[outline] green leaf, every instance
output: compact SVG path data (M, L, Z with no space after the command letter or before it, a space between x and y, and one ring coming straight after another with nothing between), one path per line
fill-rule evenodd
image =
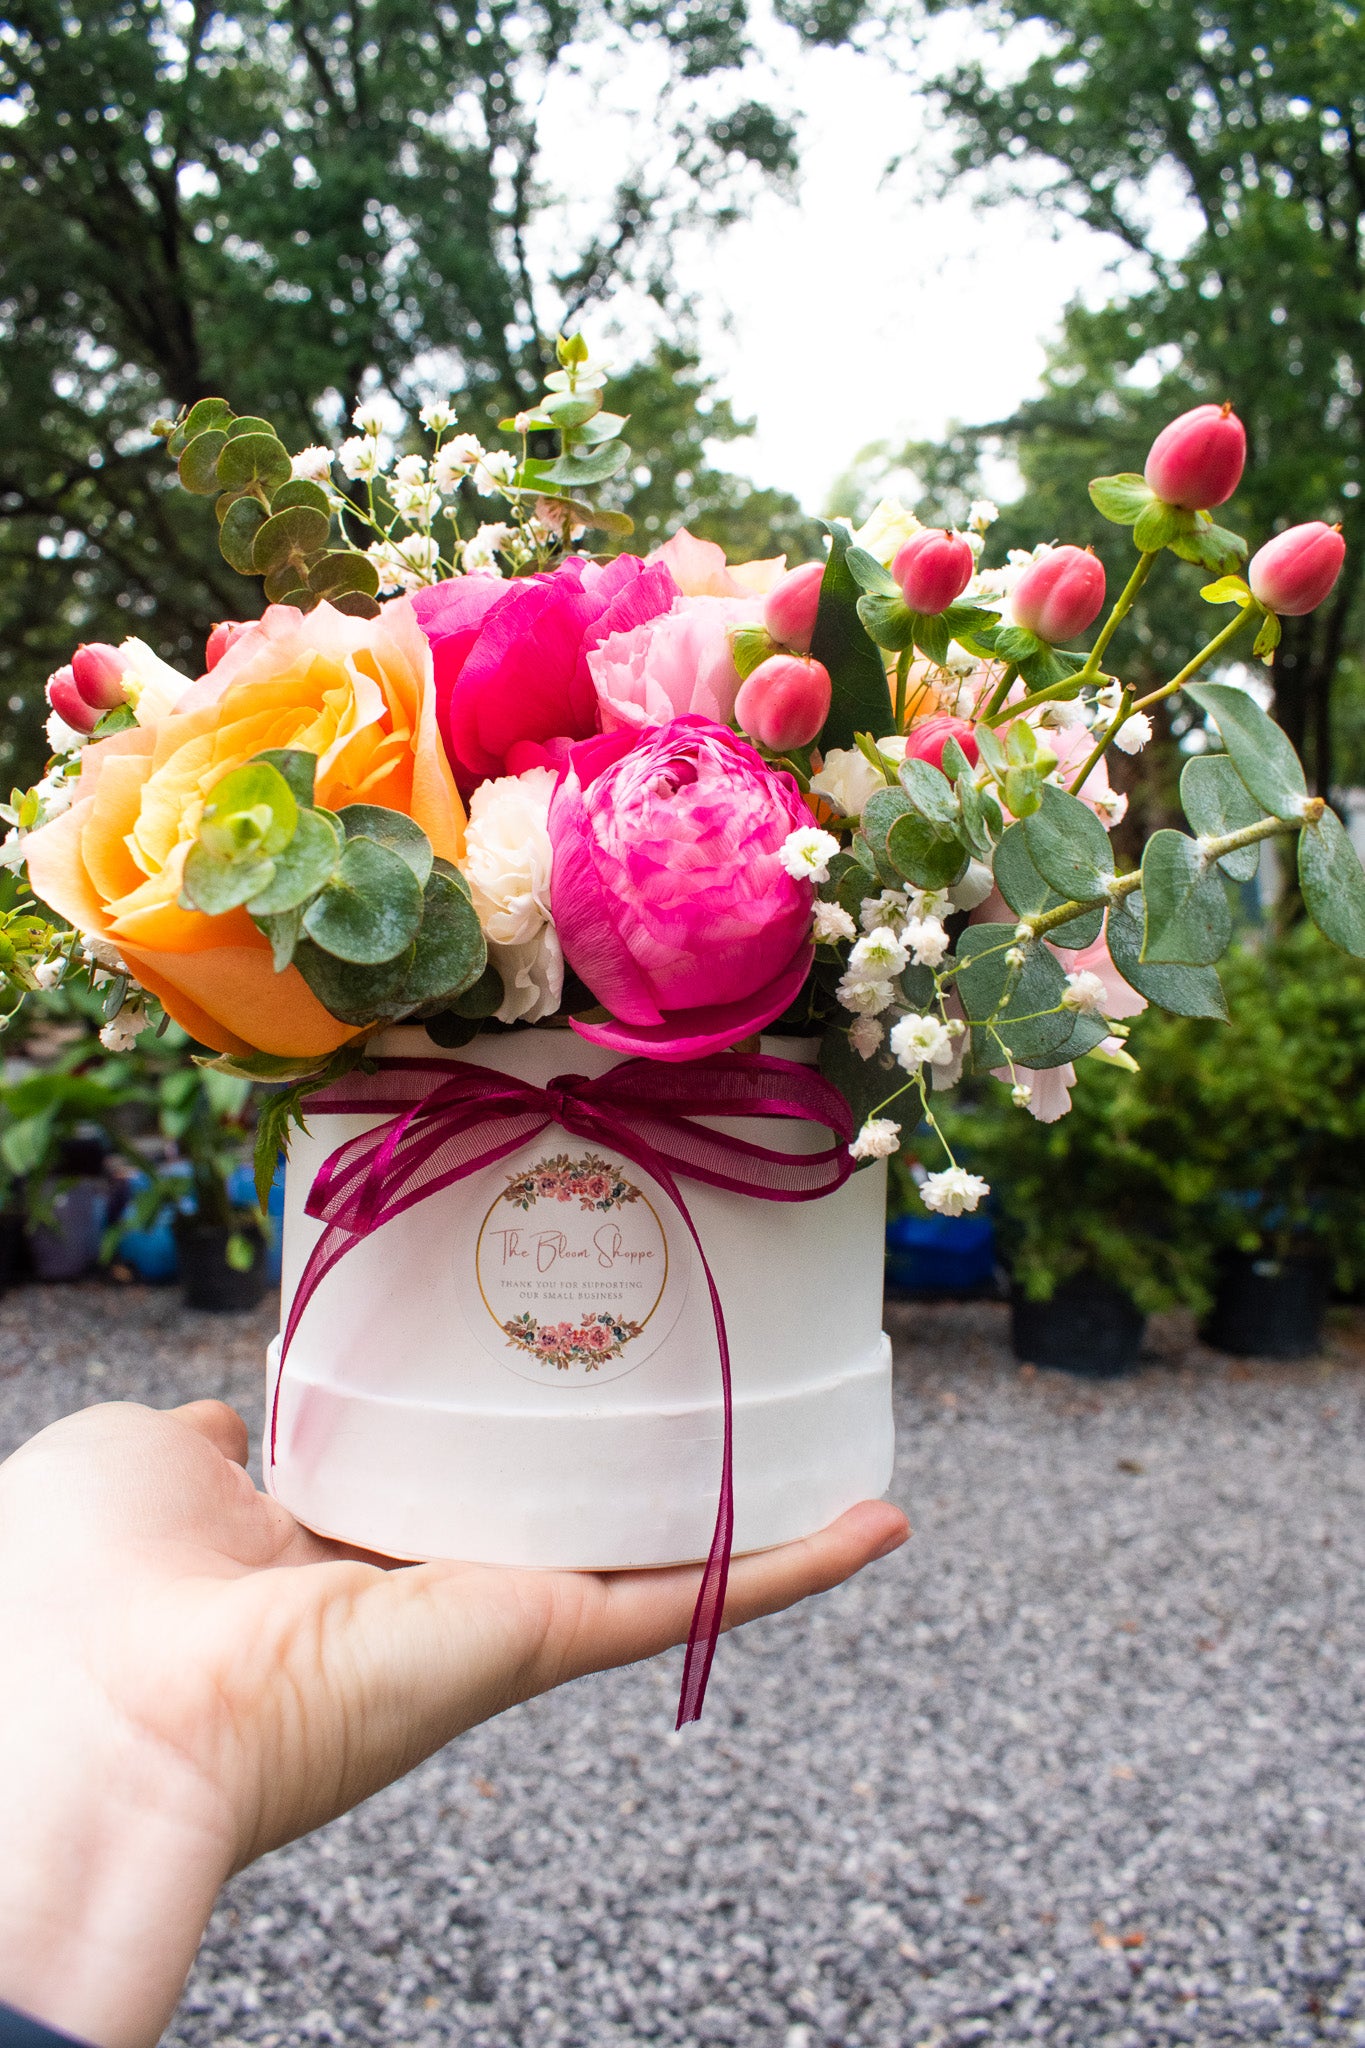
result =
M220 916L245 903L249 897L263 889L273 877L275 866L273 858L258 854L240 858L224 857L210 852L201 841L191 847L186 859L182 880L182 898L188 905L210 916Z
M292 839L300 811L292 789L282 774L267 762L256 760L222 777L210 790L200 822L198 841L209 853L223 859L259 854L273 855L282 851Z
M411 942L389 961L375 965L355 964L325 951L305 936L298 944L293 961L317 999L340 1022L359 1027L384 1020L387 1005L401 987L415 955L415 942Z
M857 613L868 634L877 645L891 651L901 652L915 641L917 628L921 622L907 607L899 590L889 593L875 592L862 595L857 601Z
M1316 926L1331 942L1356 958L1365 958L1365 873L1354 845L1336 813L1328 807L1316 823L1305 825L1299 837L1298 870L1305 904Z
M1235 603L1244 608L1253 601L1249 587L1242 576L1235 574L1226 574L1200 589L1200 597L1211 604Z
M330 528L329 516L305 505L272 512L257 532L253 550L253 565L256 572L267 575L288 566L296 572L296 584L305 582L312 560L326 544Z
M1156 1006L1174 1015L1228 1021L1228 1011L1219 976L1213 966L1169 965L1143 962L1141 954L1145 921L1145 908L1140 890L1132 892L1109 908L1106 937L1111 959L1124 980Z
M962 831L975 855L984 860L990 860L991 838L983 793L979 790L969 769L964 769L957 774L954 786L960 809ZM946 766L955 743L950 741L944 750L943 758Z
M1267 813L1296 822L1302 816L1302 801L1308 791L1302 767L1288 737L1247 692L1224 683L1187 684L1185 693L1214 721L1238 775Z
M422 887L406 857L369 837L349 838L335 873L305 913L304 932L326 953L351 965L370 966L393 961L414 943L422 920Z
M94 729L92 737L99 739L109 737L118 732L131 729L137 725L136 714L131 706L125 703L115 706L101 715Z
M899 780L916 811L931 821L955 828L958 820L958 805L952 786L945 775L931 764L915 758L903 760L899 769Z
M863 592L870 594L901 597L900 587L890 573L869 551L851 544L847 549L845 558L848 571Z
M381 607L376 599L359 590L351 590L327 599L337 611L345 615L366 618L378 617Z
M1142 476L1134 473L1122 473L1113 476L1094 479L1089 484L1088 489L1091 500L1104 517L1113 523L1124 526L1133 526L1141 515L1154 501L1154 494Z
M981 724L974 729L980 757L997 781L1003 780L1008 764L1003 743L992 727Z
M897 875L922 889L945 889L958 879L966 866L968 854L954 832L934 823L914 811L895 820L887 834L886 855Z
M1024 828L1029 855L1042 877L1066 899L1074 898L1084 901L1105 896L1105 884L1114 872L1114 852L1107 833L1091 809L1076 797L1046 782L1040 790L1040 808L1028 818Z
M855 1128L859 1128L887 1098L895 1094L908 1078L883 1047L864 1060L850 1042L846 1029L835 1026L826 1031L821 1041L819 1063L822 1074L843 1095L849 1106Z
M1207 866L1195 840L1177 831L1163 828L1154 834L1143 851L1142 890L1145 902L1145 930L1141 956L1143 964L1209 965L1222 956L1231 938L1231 920L1225 887L1215 865Z
M313 808L317 755L306 749L276 749L264 751L252 757L253 762L261 762L275 769L288 784L298 804L304 808Z
M1268 664L1273 653L1282 638L1282 628L1280 619L1275 613L1266 612L1253 645L1253 655Z
M731 649L735 667L743 682L775 651L775 645L763 626L739 628L731 634Z
M286 449L273 433L252 431L227 439L217 457L217 482L221 487L232 490L259 488L268 496L291 479L291 461Z
M344 807L336 814L349 841L362 836L396 854L411 870L420 888L424 888L433 869L433 850L426 834L416 822L405 814L384 807L355 803Z
M1043 943L1028 944L1024 964L1014 980L1006 955L1017 943L1011 925L981 924L968 927L957 942L956 956L961 965L955 982L966 1016L978 1027L993 1020L996 1033L1017 1060L1044 1059L1072 1036L1075 1013L1058 1008L1066 991L1065 970ZM989 1065L1001 1064L1004 1056L994 1037L981 1033L979 1042ZM1008 989L1008 1006L1000 1010Z
M1058 894L1041 874L1031 856L1025 823L1014 823L1004 831L995 850L993 865L995 882L1008 905L1021 918L1047 911L1068 899ZM1047 934L1048 942L1065 950L1079 950L1092 943L1100 931L1104 914L1102 905L1093 906Z
M434 1009L445 1009L464 991L479 981L487 964L487 948L476 912L466 895L444 876L432 873L424 890L422 923L417 936L414 958L395 999L414 1010L430 1004Z
M999 614L983 607L964 604L952 604L940 616L951 638L961 640L975 632L991 630L999 623Z
M1192 535L1196 518L1192 511L1167 504L1153 497L1150 503L1139 513L1133 528L1134 544L1143 552L1152 552L1169 546L1176 540Z
M313 1055L302 1057L280 1056L258 1052L230 1054L210 1058L195 1056L194 1064L208 1071L222 1073L233 1077L268 1083L285 1083L303 1079L319 1072L326 1063L326 1055Z
M292 477L272 493L271 508L273 514L292 508L306 508L326 516L330 524L331 510L328 495L321 485L310 479Z
M915 645L931 663L941 666L947 659L950 635L944 616L910 613L910 617Z
M267 516L258 501L250 496L233 499L226 511L219 528L220 551L231 568L244 575L257 574L253 553L256 537L267 522Z
M831 709L819 741L823 750L854 747L858 731L884 736L893 730L893 710L882 658L857 615L859 587L847 565L850 529L838 522L831 529L831 547L820 589L817 617L810 651L827 669L832 683Z
M275 431L271 422L261 416L237 416L225 427L229 439L249 434L254 435L260 434L274 437Z
M307 609L314 600L313 595L305 588L299 570L291 563L287 562L278 569L265 574L263 588L266 599L271 603L297 603L299 609Z
M625 467L631 458L631 450L624 441L616 440L601 444L582 453L562 455L543 472L543 481L572 490L588 487L606 481Z
M423 1026L434 1043L445 1049L456 1049L472 1042L479 1033L482 1017L467 1016L453 1008L422 1019ZM492 968L485 971L497 982L499 1003L502 995L502 983ZM482 1014L492 1015L491 1011Z
M601 410L601 400L596 391L581 393L554 393L543 402L541 410L550 424L561 431L571 431L584 425Z
M309 589L341 609L339 601L344 594L358 594L373 598L377 595L379 584L378 570L366 556L350 550L337 550L327 554L310 569L307 579Z
M501 976L490 960L474 982L460 992L449 1007L461 1019L482 1019L493 1015L503 1002L505 991Z
M1229 574L1246 558L1247 544L1242 537L1214 523L1205 513L1196 514L1194 530L1191 534L1178 536L1169 543L1170 549L1178 558L1195 563L1219 574Z
M1044 1070L1075 1062L1086 1055L1111 1035L1108 1021L1102 1016L1076 1013L1072 1032L1053 1050L1044 1057L1032 1057L1028 1062L1030 1070Z
M289 845L273 859L273 874L260 891L245 900L252 916L257 920L302 908L329 881L340 859L345 841L329 813L313 809L300 810L296 828Z
M889 831L896 820L910 813L911 805L903 790L898 787L874 791L864 808L861 824L862 833L874 856L878 874L887 886L900 887L902 878L888 858L886 842Z
M1187 762L1180 779L1180 799L1187 818L1197 836L1210 838L1221 837L1259 822L1265 813L1250 794L1227 754L1196 756ZM1229 878L1238 882L1250 881L1257 873L1261 852L1259 842L1223 856L1218 865Z
M1002 660L1021 664L1024 660L1048 653L1047 644L1031 631L1023 627L1004 625L995 636L995 651Z
M230 427L234 419L233 409L228 402L218 397L208 397L196 402L190 409L182 425L178 430L183 436L186 444L203 432L213 429L226 432Z
M221 429L211 428L188 440L177 465L180 484L195 495L214 495L219 489L217 465L221 453L227 443L227 436Z

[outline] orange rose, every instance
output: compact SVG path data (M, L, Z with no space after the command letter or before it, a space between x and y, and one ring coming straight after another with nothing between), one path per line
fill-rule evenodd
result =
M243 908L215 918L180 904L182 874L208 793L222 777L266 749L300 748L317 754L316 801L331 810L359 800L405 812L424 828L437 854L456 862L463 853L464 812L437 733L430 649L407 599L398 599L368 621L344 615L325 603L306 615L283 605L268 610L257 628L241 636L209 675L185 687L172 706L164 686L149 687L137 698L138 726L86 747L75 803L69 811L31 835L24 848L34 893L83 933L100 935L115 946L133 974L193 1037L223 1053L327 1054L356 1033L330 1016L294 968L275 974L269 944Z

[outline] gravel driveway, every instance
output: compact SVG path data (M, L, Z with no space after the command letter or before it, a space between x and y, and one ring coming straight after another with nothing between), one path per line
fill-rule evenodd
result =
M1326 1358L1302 1369L1232 1364L1165 1331L1139 1377L1099 1388L1013 1367L998 1306L896 1308L901 1443L895 1490L917 1527L913 1544L848 1587L724 1642L701 1727L672 1733L679 1657L576 1684L468 1736L363 1809L245 1873L226 1892L167 2043L176 2048L392 2043L417 2048L628 2048L651 2042L793 2048L937 2048L942 2044L1365 2043L1364 1697L1365 1322L1338 1323ZM189 1317L170 1294L90 1287L21 1291L0 1302L0 1427L8 1447L48 1419L93 1399L225 1395L259 1427L258 1373L270 1319Z

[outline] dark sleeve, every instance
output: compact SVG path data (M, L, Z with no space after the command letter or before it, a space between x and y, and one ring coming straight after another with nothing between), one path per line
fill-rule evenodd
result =
M0 2048L89 2048L89 2044L81 2043L71 2036L57 2031L5 2005L0 2004Z

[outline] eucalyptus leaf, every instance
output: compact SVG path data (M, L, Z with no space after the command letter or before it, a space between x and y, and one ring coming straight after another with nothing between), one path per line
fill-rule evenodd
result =
M467 897L444 876L431 874L424 891L422 923L417 936L413 961L398 992L398 999L415 1010L427 1005L442 1009L479 980L487 963L487 948L476 912Z
M971 926L960 936L955 953L960 965L955 984L966 1016L976 1026L991 1024L996 1036L980 1035L989 1065L1003 1063L997 1037L1017 1060L1044 1059L1072 1035L1075 1013L1059 1008L1067 987L1064 969L1045 944L1028 944L1024 964L1015 974L1006 956L1016 945L1013 926L989 923Z
M1207 865L1195 840L1180 832L1162 828L1148 841L1142 860L1142 889L1145 905L1145 930L1141 956L1143 964L1210 965L1223 955L1231 938L1231 919L1225 887L1215 864Z
M235 416L227 425L226 432L229 439L249 434L274 436L274 429L270 421L260 416Z
M330 524L331 510L328 495L320 484L310 479L292 477L272 493L271 506L272 513L278 513L290 508L301 507L310 509L327 517Z
M384 1020L388 1003L402 985L416 952L412 941L388 962L368 966L350 962L321 949L305 935L298 943L293 960L314 995L338 1021L357 1027Z
M226 432L234 418L233 410L228 402L218 397L207 397L196 402L191 408L179 430L183 435L186 443L207 430L214 429Z
M891 863L887 849L887 837L890 829L897 819L909 815L911 811L910 801L900 787L874 790L864 807L861 823L862 833L873 854L878 874L887 886L899 887L903 878Z
M1305 904L1315 924L1330 941L1354 957L1365 958L1365 872L1351 839L1335 812L1328 807L1316 823L1305 825L1299 837L1298 871Z
M253 548L253 567L257 573L266 574L290 565L296 572L296 583L305 581L311 561L326 545L331 521L327 514L305 505L274 511L258 530Z
M1046 1070L1072 1063L1082 1058L1111 1035L1108 1021L1101 1015L1074 1013L1074 1021L1070 1035L1048 1054L1031 1058L1028 1063L1031 1070Z
M303 904L274 916L256 916L254 922L271 943L273 968L277 974L285 971L291 964L302 933Z
M1180 801L1193 831L1201 837L1222 837L1260 822L1265 813L1249 792L1227 754L1195 756L1186 763L1180 778ZM1252 880L1258 871L1261 853L1259 842L1222 856L1218 865L1229 878L1240 883Z
M299 806L306 808L313 808L317 757L311 750L299 748L266 750L252 757L253 762L262 762L276 770L288 784Z
M958 805L952 786L945 775L930 763L910 757L900 764L899 779L915 810L933 822L955 827L958 815Z
M217 466L220 454L227 444L227 436L220 428L210 428L187 441L177 466L180 484L195 495L214 495L220 487Z
M250 497L233 499L227 509L219 527L219 543L221 553L230 566L240 574L249 575L256 573L253 551L256 537L266 520L266 514L258 501Z
M1027 819L1024 829L1029 854L1042 877L1060 892L1061 898L1085 901L1104 896L1104 885L1114 873L1114 853L1109 837L1092 810L1080 799L1047 782L1040 788L1040 808Z
M1144 962L1141 957L1145 920L1145 908L1140 890L1132 892L1109 908L1106 935L1109 954L1118 972L1129 985L1155 1005L1171 1014L1228 1021L1228 1009L1220 980L1214 966L1170 965Z
M456 996L449 1008L462 1019L481 1019L492 1016L501 1006L505 996L504 983L496 967L489 960L478 978Z
M429 839L417 822L405 814L384 807L354 803L343 807L337 814L348 841L363 836L396 854L404 861L416 878L419 888L424 888L433 870L433 852Z
M347 590L334 597L329 597L326 601L332 604L334 609L346 615L370 619L378 616L381 608L376 598L360 590Z
M1017 822L1005 829L996 846L993 865L996 885L1008 905L1022 918L1048 911L1067 899L1051 887L1032 859L1025 824ZM1103 905L1095 905L1047 934L1048 943L1066 950L1079 950L1094 942L1103 924Z
M577 490L604 482L624 468L631 459L631 450L624 441L614 440L596 446L579 454L563 454L543 472L543 481L552 485Z
M289 455L273 432L251 431L226 439L217 458L217 482L224 488L235 490L260 488L268 495L291 479L292 467Z
M377 595L379 584L378 572L374 564L365 556L350 550L341 549L326 554L309 569L307 580L309 589L338 607L340 598L349 592L373 598Z
M348 839L335 873L309 907L304 919L305 934L326 953L355 966L370 966L392 961L412 947L422 922L422 887L408 862L399 853L367 836Z
M843 1095L849 1106L855 1129L859 1128L887 1098L897 1094L908 1078L883 1045L865 1060L851 1043L846 1029L835 1027L825 1033L821 1042L819 1061L822 1074Z
M303 908L331 878L341 857L345 840L327 813L312 808L299 811L296 829L288 846L273 858L273 875L260 891L247 898L247 907L255 920Z
M275 864L271 857L258 854L240 858L225 857L214 854L200 842L190 847L182 874L182 899L190 906L210 916L220 916L244 904L248 898L268 885L274 874Z
M886 838L886 857L898 876L921 889L934 890L948 887L959 878L967 865L968 853L953 830L934 823L915 811L894 820Z
M1307 792L1304 772L1291 742L1281 728L1265 713L1248 692L1224 683L1187 684L1185 693L1215 722L1236 772L1265 811L1275 816L1296 821L1302 816L1302 801Z
M223 776L209 791L200 822L197 841L211 854L222 859L281 852L291 841L299 816L299 805L286 778L266 761L256 760Z

